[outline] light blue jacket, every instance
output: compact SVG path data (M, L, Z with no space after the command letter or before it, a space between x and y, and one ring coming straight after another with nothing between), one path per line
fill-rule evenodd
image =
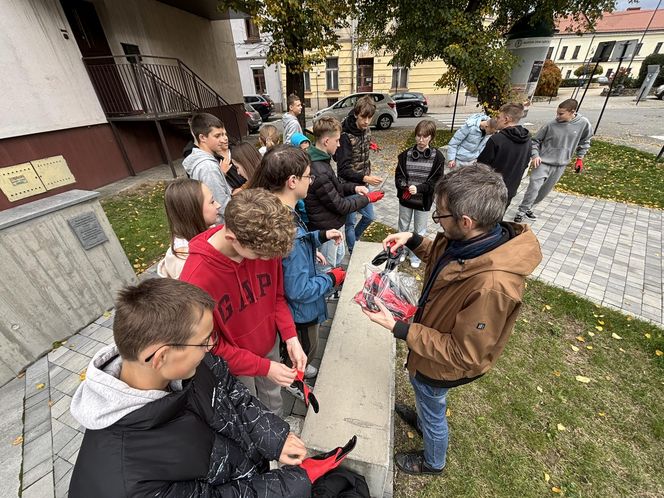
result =
M325 299L325 295L331 291L333 287L332 279L328 274L316 274L315 254L316 248L320 246L319 230L308 232L302 227L298 225L293 248L287 257L282 259L284 282L284 292L295 323L302 324L316 321L320 324L328 318Z
M466 121L462 127L458 129L448 144L447 161L455 160L465 162L471 162L476 160L484 148L490 136L489 134L483 134L479 126L481 122L490 119L485 113L477 113L470 116Z

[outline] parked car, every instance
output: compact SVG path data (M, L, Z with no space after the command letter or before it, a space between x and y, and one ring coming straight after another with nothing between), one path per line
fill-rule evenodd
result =
M247 125L250 133L256 133L259 129L262 124L262 119L260 113L251 105L244 103L245 110L245 114L247 118Z
M324 115L330 115L341 121L345 118L354 107L358 98L367 95L371 95L376 104L376 112L370 124L377 129L388 129L397 118L396 104L388 94L382 93L365 92L361 93L356 93L343 98L331 106L320 110L314 114L313 120L315 121L320 117Z
M406 92L402 93L396 93L391 96L395 102L398 115L401 116L406 116L421 117L424 113L428 112L428 103L426 98L422 93L414 92Z
M655 95L658 99L662 100L664 97L664 85L660 85L655 91Z
M608 85L609 83L610 82L608 77L604 76L599 76L597 79L597 83L601 85Z
M272 103L262 95L244 95L244 102L251 105L255 110L259 112L263 120L267 120L274 111L274 107Z

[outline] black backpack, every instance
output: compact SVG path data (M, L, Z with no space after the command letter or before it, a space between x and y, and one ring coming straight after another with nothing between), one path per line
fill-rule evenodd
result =
M313 486L311 496L317 498L370 498L369 490L366 481L364 477L352 471L345 468L338 468L329 472L317 480Z

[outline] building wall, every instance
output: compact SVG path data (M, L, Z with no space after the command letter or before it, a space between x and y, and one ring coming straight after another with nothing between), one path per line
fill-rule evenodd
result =
M242 89L244 95L256 94L257 92L255 87L252 68L263 68L266 82L267 91L277 107L277 111L281 110L282 103L284 98L280 76L279 68L280 64L267 65L265 55L269 47L268 46L269 41L266 39L258 43L248 43L244 19L232 19L230 23L233 37L235 53Z
M550 45L553 49L551 58L561 70L563 78L574 78L574 70L587 61L592 58L599 43L610 41L640 40L643 32L613 32L587 33L582 35L570 34L557 34L553 39ZM658 43L663 42L659 52L664 54L664 30L648 32L643 40L643 46L631 65L631 75L637 74L645 57L653 53ZM605 76L610 68L614 73L618 66L618 61L601 63ZM577 57L572 59L576 46L580 47ZM568 47L564 59L560 58L564 47ZM628 67L629 59L623 62L623 67Z
M105 117L81 59L79 49L57 0L0 0L0 65L3 73L0 81L0 139L96 124L106 123ZM69 39L65 39L61 30L68 32Z
M452 106L454 102L455 92L445 88L437 88L434 83L442 76L446 69L444 62L439 59L422 63L414 66L409 69L406 88L401 87L397 89L392 86L392 80L393 66L388 65L392 55L380 55L372 53L365 47L355 47L355 58L373 58L373 91L391 94L400 91L408 91L421 92L427 97L430 107L441 106ZM313 111L329 106L328 99L338 99L357 91L357 61L353 64L350 40L341 38L340 42L341 48L338 52L330 53L329 57L338 57L339 77L339 90L326 90L326 63L321 63L313 66L309 72L310 82L310 91L305 93L304 98L310 100L310 107ZM282 85L285 91L285 67L281 68Z

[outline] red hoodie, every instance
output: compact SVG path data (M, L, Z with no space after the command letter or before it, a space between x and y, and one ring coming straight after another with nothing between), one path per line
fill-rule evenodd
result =
M239 264L225 256L208 242L209 238L221 229L223 225L209 229L195 237L189 243L189 254L179 279L195 285L206 291L217 303L214 313L215 330L219 335L219 343L213 352L226 360L233 376L267 376L271 360L264 358L273 347L278 331L284 341L296 336L295 326L283 292L282 259L260 260L243 259Z

